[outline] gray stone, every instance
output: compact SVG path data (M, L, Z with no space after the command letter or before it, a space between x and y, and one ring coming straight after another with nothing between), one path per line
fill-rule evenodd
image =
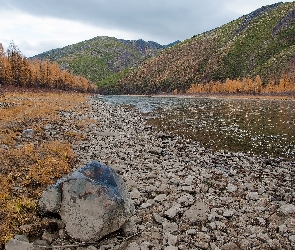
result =
M28 242L28 239L24 236L23 235L21 236L18 235L14 238L8 241L5 245L5 250L34 250L34 248L33 244Z
M170 223L169 221L165 220L164 220L162 224L163 226L163 232L166 233L172 233L178 230L178 226L177 223L174 222Z
M226 188L228 192L235 192L237 190L237 186L233 185L234 184L229 183Z
M220 248L222 250L239 250L240 249L235 243L231 242L227 243Z
M94 246L91 245L87 247L86 250L96 250L98 249Z
M228 209L230 210L226 210L223 212L223 216L227 218L229 218L233 216L236 212L236 210L232 209Z
M36 240L36 242L35 240L33 244L34 246L34 250L42 250L48 248L50 248L50 246L46 240Z
M194 203L194 197L192 195L188 194L184 193L186 194L184 194L178 198L177 202L184 205L185 206L186 206L190 205Z
M59 185L51 185L53 186L48 186L43 193L40 199L39 200L39 206L42 212L47 213L59 213L60 211L62 199L62 194L61 189Z
M14 239L21 241L29 242L28 238L26 237L28 236L22 235L16 235L15 234Z
M127 248L124 249L128 250L139 250L140 248L140 246L135 242L130 243L127 247Z
M178 247L174 246L167 246L169 247L165 247L164 250L178 250Z
M141 194L138 189L134 188L130 193L130 197L133 199L139 199L141 196Z
M207 213L209 210L207 206L204 202L196 202L195 204L190 207L186 212L185 210L184 216L190 223L194 223L198 221L205 221L207 218Z
M161 194L157 195L154 199L155 201L162 202L165 200L167 200L167 198L166 194Z
M35 130L31 129L25 129L24 131L23 129L22 135L27 138L33 138L34 134L35 134Z
M166 233L164 236L163 244L164 242L164 244L168 243L168 245L174 246L176 245L178 240L177 236L174 235L170 233Z
M195 229L190 229L186 231L186 234L191 235L195 235L197 232L197 230Z
M291 204L285 204L287 205L283 205L279 208L279 212L280 211L285 214L288 215L286 214L290 214L295 213L295 205Z
M145 241L141 243L140 246L140 250L148 250L152 248L153 244L149 243L151 242Z
M162 224L164 220L165 219L158 214L157 213L153 213L153 217L155 221L159 224Z
M47 241L48 243L52 243L53 240L58 238L58 235L56 234L52 234L46 231L45 231L42 236L42 239Z
M81 241L95 241L100 239L104 236L119 229L133 213L134 209L132 202L128 195L122 178L111 168L94 161L84 167L57 181L57 183L47 188L43 193L39 203L40 208L47 212L58 212L65 224L65 229L70 236Z
M175 217L181 210L181 205L179 204L177 204L175 205L169 209L165 212L165 215L171 219Z
M293 243L295 243L295 235L290 235L289 238L289 240Z
M252 200L258 200L259 199L259 195L258 192L249 192L246 197L247 199Z

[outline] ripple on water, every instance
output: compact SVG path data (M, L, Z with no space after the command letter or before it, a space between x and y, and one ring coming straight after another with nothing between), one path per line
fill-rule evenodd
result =
M141 112L148 115L150 118L148 122L160 129L169 131L186 137L199 142L204 146L217 150L222 149L232 151L239 151L267 156L282 157L291 159L295 159L295 102L291 100L271 100L249 99L231 99L191 98L170 98L126 96L106 96L101 99L106 102L116 104L130 105L136 108Z

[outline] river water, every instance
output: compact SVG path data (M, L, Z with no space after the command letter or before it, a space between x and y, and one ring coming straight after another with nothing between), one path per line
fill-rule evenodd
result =
M291 160L295 160L295 100L289 100L236 99L218 98L201 98L151 97L129 96L102 96L101 99L108 103L132 106L137 109L148 118L148 123L157 127L158 129L173 132L174 134L181 135L198 142L203 146L216 150L240 151L252 154L274 157L280 157Z

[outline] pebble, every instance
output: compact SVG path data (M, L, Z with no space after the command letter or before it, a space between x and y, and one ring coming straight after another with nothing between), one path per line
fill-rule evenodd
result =
M279 210L280 211L283 213L287 215L287 214L291 214L295 213L295 205L291 204L287 204L282 206L281 206Z

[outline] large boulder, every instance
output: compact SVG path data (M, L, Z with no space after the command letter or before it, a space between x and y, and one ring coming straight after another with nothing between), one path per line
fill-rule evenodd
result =
M111 168L101 164L94 160L93 162L61 179L55 184L48 187L43 193L39 201L39 206L42 211L48 213L58 213L61 217L66 226L66 230L71 237L83 241L95 241L121 228L121 227L133 213L134 207L127 192L123 181L119 175Z

